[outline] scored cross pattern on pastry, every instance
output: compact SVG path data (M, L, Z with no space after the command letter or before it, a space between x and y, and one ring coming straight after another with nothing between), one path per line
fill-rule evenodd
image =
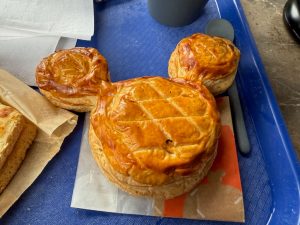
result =
M184 110L184 109L174 102L170 101L170 99L165 96L159 89L154 88L151 84L150 82L149 85L153 90L155 90L163 99L167 99L165 100L169 102L168 103L179 111L183 117L187 119L189 123L193 125L199 132L201 135L201 131L202 132L200 128L197 124L195 120L194 120L192 116L188 115ZM205 115L206 111L204 114Z
M157 88L153 87L149 81L148 83L144 82L142 83L145 84L158 94L161 98L159 99L151 99L139 101L134 99L134 100L143 112L147 115L148 119L140 120L127 120L126 122L137 122L142 123L147 121L151 121L158 127L159 127L162 132L165 136L166 141L170 141L170 143L173 139L171 134L165 130L161 123L161 120L168 119L186 119L188 123L194 127L199 133L201 135L202 131L197 123L193 118L194 117L204 116L206 112L200 114L202 115L195 116L191 116L186 113L182 107L178 106L179 105L174 102L176 101L172 101L179 97L180 97L180 95L171 97L168 97L164 94ZM146 102L150 102L154 104L158 100L166 100L167 102L170 106L175 108L180 114L180 116L171 116L159 118L157 118L143 106L143 102L148 101ZM178 143L174 142L175 146ZM117 121L120 122L124 122L126 121Z
M189 146L190 147L196 147L199 145L197 144L179 144L175 141L173 141L174 139L170 133L166 131L161 123L162 120L169 119L186 119L188 123L194 127L199 133L200 136L202 132L202 131L197 123L193 118L194 117L205 116L203 115L207 114L206 110L199 115L197 116L191 116L186 113L183 108L179 106L173 101L171 100L174 100L179 97L180 97L180 95L169 97L162 93L162 91L157 88L153 87L150 82L142 82L149 87L158 94L161 98L155 99L140 100L132 99L130 100L134 100L143 112L147 115L148 119L141 120L137 120L117 121L119 122L132 123L136 123L153 122L162 132L165 136L166 144L173 143L174 146L179 147ZM169 105L177 110L180 114L180 116L171 116L159 118L157 118L143 106L143 102L149 102L154 104L158 100L166 100ZM150 151L154 149L152 148L147 147L145 148L138 148L134 150L132 150L132 152L143 151ZM170 150L169 152L167 148L163 148L170 154L176 154L176 152L171 152Z
M137 181L155 184L163 182L167 179L166 174L172 174L175 176L186 173L192 173L197 167L197 157L202 154L210 154L214 153L218 136L218 125L219 121L215 103L213 97L204 86L196 88L190 85L185 85L159 77L153 77L151 78L139 78L128 81L116 83L112 91L106 96L100 96L100 101L97 108L92 116L92 122L95 133L98 137L101 143L103 150L111 164L117 171L123 174L127 174ZM144 173L148 174L146 178L140 176Z
M138 105L143 112L147 115L149 119L148 121L151 121L159 127L159 128L165 136L166 138L166 140L172 140L171 134L168 133L162 126L159 122L157 122L155 117L153 117L153 116L142 104L138 104ZM141 122L144 122L148 120L146 120L141 120ZM132 122L137 122L135 121L129 121ZM137 103L139 103L138 100Z
M220 131L220 121L214 98L203 85L192 83L182 80L170 80L160 77L143 77L114 83L99 97L97 106L91 114L91 123L89 135L89 140L94 158L108 179L124 190L133 194L171 198L191 190L207 173L212 164L217 152L217 144Z

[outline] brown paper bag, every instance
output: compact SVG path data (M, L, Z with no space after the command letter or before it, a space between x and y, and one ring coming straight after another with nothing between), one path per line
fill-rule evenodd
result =
M25 158L19 170L13 179L0 196L0 219L4 214L41 173L47 164L59 151L64 139L73 131L77 123L77 116L71 112L55 107L42 96L31 88L7 72L0 69L0 101L5 103L15 108L38 127L38 132L36 137L29 149Z

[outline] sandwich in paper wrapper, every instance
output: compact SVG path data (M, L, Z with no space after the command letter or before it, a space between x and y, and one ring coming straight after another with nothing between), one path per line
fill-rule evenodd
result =
M59 151L64 140L73 130L77 123L77 116L72 113L54 106L38 93L6 71L0 69L0 100L3 111L10 111L17 115L10 119L8 113L6 113L7 120L13 121L13 119L18 122L8 123L2 117L5 130L14 126L18 126L21 133L17 134L16 132L11 130L12 136L16 136L18 140L15 144L13 138L9 138L8 142L11 146L9 150L2 148L0 149L6 151L6 157L1 156L3 160L3 166L0 171L7 175L0 180L5 182L8 178L7 174L11 171L15 172L14 176L0 194L0 219L5 213L40 174L48 163ZM17 125L21 120L25 121ZM22 123L25 128L21 129ZM21 131L26 128L25 133ZM11 132L4 132L7 134ZM18 166L15 164L21 164Z

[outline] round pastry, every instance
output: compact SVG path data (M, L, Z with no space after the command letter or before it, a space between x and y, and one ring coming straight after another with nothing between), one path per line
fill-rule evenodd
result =
M205 35L200 33L197 33L185 38L180 41L171 55L169 62L168 72L170 77L175 78L182 78L190 81L203 83L208 88L210 92L216 95L220 94L228 89L234 81L237 70L240 54L239 50L235 47L233 43L227 39Z
M108 66L105 58L94 48L73 48L71 49L58 51L43 59L37 67L36 72L36 82L41 92L55 105L62 108L82 112L90 111L96 105L97 95L103 84L104 83L110 81L108 70Z
M202 85L181 80L172 81L161 77L142 77L112 84L99 98L97 105L91 113L89 140L93 155L98 165L109 180L125 191L131 194L164 198L172 198L189 191L206 175L212 164L216 155L220 126L219 116L214 98L206 88Z

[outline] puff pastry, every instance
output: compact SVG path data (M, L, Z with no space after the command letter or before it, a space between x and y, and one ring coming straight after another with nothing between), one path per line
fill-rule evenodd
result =
M200 84L193 83L178 79L170 80L160 77L142 77L112 84L98 99L97 107L91 113L89 140L93 155L98 165L109 179L122 189L132 194L166 198L172 198L190 190L206 175L216 155L217 145L220 129L220 121L214 98L206 88Z
M2 168L7 158L10 154L11 153L16 142L23 128L25 121L25 117L24 119L23 115L13 108L0 103L0 169Z
M7 158L3 166L0 170L0 195L6 187L14 176L18 170L22 163L26 155L28 149L30 145L34 139L36 135L37 130L36 126L26 119L25 118L24 127L19 136L17 141L14 146L12 151L8 157Z
M190 81L203 83L214 95L220 94L228 89L234 81L240 56L240 51L236 48L232 42L224 38L214 37L199 33L197 33L181 40L172 53L169 61L168 72L170 77L175 78L182 78Z
M73 48L71 49L58 51L43 59L37 67L36 72L36 82L41 92L55 105L62 108L82 112L90 111L96 105L97 95L101 88L104 82L108 82L110 80L108 70L108 66L105 58L94 48Z

